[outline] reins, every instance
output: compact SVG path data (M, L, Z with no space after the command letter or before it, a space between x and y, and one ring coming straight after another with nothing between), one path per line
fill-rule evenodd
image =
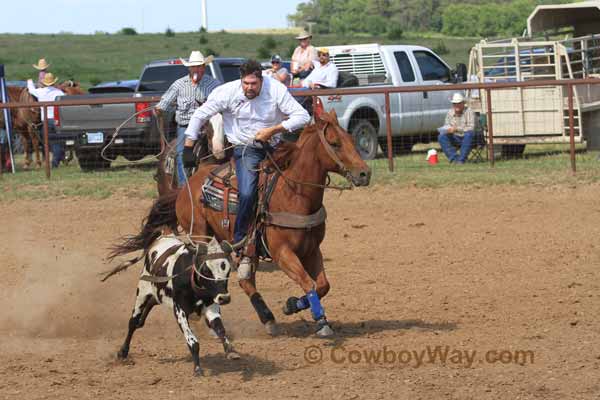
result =
M330 176L326 175L328 181L325 185L316 183L299 181L285 175L279 166L272 157L271 153L267 151L267 156L277 171L284 179L288 183L292 183L300 185L320 188L325 189L332 189L341 191L353 189L353 185L350 177L350 173L343 163L339 158L331 146L325 138L325 132L329 125L327 121L323 130L318 130L319 138L327 153L338 166L340 169L342 174L349 184L348 186L344 186L332 185Z

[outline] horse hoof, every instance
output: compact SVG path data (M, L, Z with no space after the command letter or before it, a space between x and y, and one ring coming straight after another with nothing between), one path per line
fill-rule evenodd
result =
M334 335L334 331L333 330L327 322L323 323L325 324L320 324L318 330L316 331L316 335L321 338L325 338L330 337Z
M239 360L241 358L239 354L238 353L234 351L229 351L226 356L228 360Z
M284 305L282 310L285 315L291 315L300 311L297 307L297 303L298 299L297 297L289 297Z
M276 321L269 321L264 324L266 332L271 336L276 336L277 334L278 336L279 330L275 322Z
M194 368L194 376L197 377L203 377L204 375L204 373L201 367L199 366L198 366Z

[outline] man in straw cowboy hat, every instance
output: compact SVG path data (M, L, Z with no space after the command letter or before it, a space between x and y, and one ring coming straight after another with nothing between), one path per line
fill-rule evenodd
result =
M51 72L46 73L41 81L41 88L36 88L32 80L30 78L27 82L27 86L29 93L37 98L39 102L50 101L54 101L57 97L65 95L63 91L55 87L55 85L58 80ZM55 142L51 144L51 150L53 155L52 162L52 167L56 168L64 158L65 153L64 144ZM48 133L50 134L55 132L54 114L54 107L47 107L47 116L44 115L43 108L41 115L42 121L47 118L48 122ZM40 128L40 133L43 137L43 124Z
M294 51L291 60L291 71L294 77L302 79L306 78L314 67L313 62L318 60L316 49L310 44L312 35L303 30L296 38L299 42L299 44Z
M205 73L206 66L212 62L213 55L206 57L199 51L192 51L188 60L179 59L188 68L189 74L175 81L164 94L159 102L155 107L156 112L160 114L176 103L175 118L177 125L177 174L179 186L184 186L186 179L182 156L184 145L185 131L194 112L207 98L210 93L222 83ZM217 157L221 156L220 152L222 144L222 117L218 114L210 120L214 131L213 150Z
M460 164L464 164L467 160L473 144L475 121L473 111L465 105L465 100L463 94L456 92L451 99L452 107L448 112L443 127L438 128L439 135L438 140L446 156L451 163ZM456 147L460 147L460 153L457 155Z
M37 64L32 64L33 68L37 69L39 71L37 85L39 88L43 87L42 82L45 76L50 65L46 60L45 58L40 58L42 59L39 59Z

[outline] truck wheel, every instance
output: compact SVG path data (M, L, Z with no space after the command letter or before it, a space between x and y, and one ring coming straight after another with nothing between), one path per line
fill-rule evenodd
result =
M501 157L505 159L511 159L522 158L525 148L526 144L505 144L501 146Z
M77 153L77 157L80 168L84 171L89 171L106 169L110 167L111 162L102 158L99 154L93 153L89 153Z
M349 133L353 136L356 148L359 153L364 160L370 160L374 159L377 153L378 143L377 133L376 129L370 121L366 120L358 120L353 123Z
M133 161L138 161L145 157L145 154L141 153L126 153L125 155L124 153L124 158L130 161L135 162Z

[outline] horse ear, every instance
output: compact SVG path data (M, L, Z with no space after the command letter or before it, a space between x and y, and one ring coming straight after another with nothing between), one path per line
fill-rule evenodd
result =
M337 121L337 115L335 109L332 108L329 113L333 119Z

